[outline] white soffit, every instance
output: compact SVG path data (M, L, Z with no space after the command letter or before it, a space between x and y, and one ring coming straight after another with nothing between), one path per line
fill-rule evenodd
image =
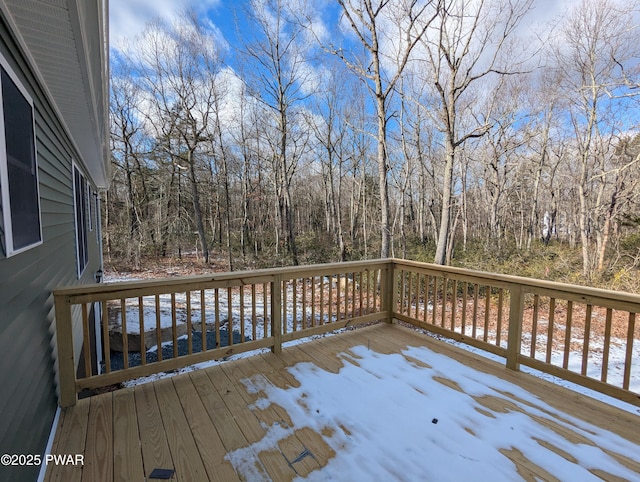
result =
M108 184L107 130L108 126L108 92L105 30L103 0L4 0L25 44L29 51L82 157L81 161L86 167L90 176L99 188L106 188Z

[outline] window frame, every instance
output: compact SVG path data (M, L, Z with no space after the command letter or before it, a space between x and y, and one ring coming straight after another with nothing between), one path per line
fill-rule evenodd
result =
M86 190L87 216L89 232L93 232L93 217L92 213L93 209L92 203L93 191L91 184L87 182Z
M87 192L89 184L85 175L76 162L72 160L72 189L74 208L74 230L76 250L76 259L77 277L80 279L89 263L89 257L88 250L89 246L88 239L89 232L87 222L88 222L87 211L89 207L87 204ZM76 172L78 173L81 186L77 186L76 181ZM80 193L80 198L77 189L84 185L84 193ZM81 222L85 225L79 226L79 215ZM83 205L78 206L78 199ZM84 230L81 233L80 229ZM83 249L81 250L81 243Z
M4 246L4 256L8 258L24 252L43 244L42 208L41 203L37 144L35 122L35 109L33 100L16 74L3 55L0 53L0 66L11 80L24 99L29 104L31 111L31 128L33 139L32 150L33 148L34 174L36 188L37 208L39 239L31 244L18 248L14 248L14 242L12 221L11 198L9 190L9 170L7 152L4 110L4 99L2 95L2 84L0 75L0 197L2 209L0 220L3 232Z
M98 191L93 191L94 201L94 206L95 210L94 215L95 223L96 245L99 246L101 245L101 224L100 201L100 197Z

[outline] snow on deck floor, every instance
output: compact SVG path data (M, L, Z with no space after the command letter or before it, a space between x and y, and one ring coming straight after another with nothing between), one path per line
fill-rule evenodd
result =
M284 389L274 386L261 374L242 381L249 392L261 395L252 408L263 409L273 404L285 409L293 423L289 429L277 424L267 427L267 434L255 444L228 453L226 457L240 475L251 481L268 480L256 454L270 450L298 430L307 427L318 433L331 434L324 439L337 454L326 466L308 475L308 480L514 480L520 478L515 465L502 451L520 451L529 461L561 480L601 480L588 470L596 469L624 479L637 480L638 474L621 464L608 453L616 453L636 461L640 446L610 432L559 411L518 386L470 367L424 347L409 347L400 354L381 354L359 345L341 356L345 363L338 373L327 372L310 363L299 363L287 370L301 383L298 387ZM562 435L564 428L586 442L575 443ZM480 403L484 399L498 400L498 407L512 406L514 410L492 409L495 404ZM441 380L455 380L461 391L446 384Z

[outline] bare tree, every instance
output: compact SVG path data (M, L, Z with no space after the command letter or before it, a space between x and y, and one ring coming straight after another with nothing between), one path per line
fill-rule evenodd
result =
M298 254L295 233L292 185L299 161L306 148L307 134L304 130L295 128L300 113L296 111L296 106L310 95L309 88L313 83L308 65L309 46L304 37L305 29L295 19L293 14L283 0L260 0L252 3L252 9L247 15L255 26L255 37L244 45L244 56L253 66L253 72L246 79L256 99L260 100L272 113L274 120L274 136L265 139L271 146L272 173L277 207L276 212L280 231L276 228L276 245L281 231L284 235L286 248L294 264L298 264Z
M136 265L138 264L145 238L143 223L148 219L148 207L149 197L147 191L148 176L144 164L145 149L142 116L140 109L142 99L140 94L139 87L135 83L125 59L117 59L112 65L111 98L110 106L112 157L112 162L115 166L114 175L123 174L126 191L128 235L122 236L129 246L131 242L135 242L135 248L133 254ZM108 239L107 248L111 250L111 231L107 228L106 233ZM155 240L151 231L151 241Z
M515 73L519 68L513 64L515 57L506 58L504 50L514 45L510 42L520 22L531 6L532 0L509 1L505 0L444 0L440 5L435 19L421 43L425 78L425 82L434 86L435 92L424 107L429 111L435 107L434 119L442 132L445 154L443 169L441 207L435 258L436 263L445 265L450 255L446 248L451 245L453 216L452 211L453 186L456 155L458 150L468 139L482 137L489 131L490 125L486 118L462 131L461 117L465 115L473 117L479 114L474 106L478 104L479 89L470 96L471 88L492 76L500 76ZM493 92L489 86L486 92Z
M562 27L562 34L554 48L555 59L562 78L562 84L568 103L568 111L574 131L579 167L577 183L579 206L579 225L583 263L583 276L590 277L596 264L591 247L592 238L604 240L600 232L605 223L601 223L593 216L601 209L608 175L607 158L611 156L613 136L620 127L620 117L614 113L617 104L610 102L611 91L623 95L620 89L628 88L623 66L638 55L633 25L633 12L638 6L637 2L615 2L611 0L585 0L573 9Z
M158 136L167 140L162 144L179 170L183 169L186 173L190 188L194 220L205 263L209 261L209 245L205 229L198 174L207 145L210 141L210 127L216 98L220 95L217 83L217 73L220 67L216 44L211 32L204 28L194 13L186 13L173 25L167 25L157 22L148 27L141 41L142 47L135 61L139 68L138 76L145 84L148 105L147 118Z
M435 1L419 1L397 2L389 0L338 0L343 15L368 55L365 60L356 53L346 51L342 48L332 46L328 49L343 60L350 70L365 82L375 103L377 126L377 144L378 180L380 200L381 246L381 258L389 257L391 240L391 226L388 173L390 168L387 147L388 106L395 87L409 61L412 52L432 20Z

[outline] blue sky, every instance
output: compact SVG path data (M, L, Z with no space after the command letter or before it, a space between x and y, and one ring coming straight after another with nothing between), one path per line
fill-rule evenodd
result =
M111 0L110 5L110 36L112 47L117 48L119 43L125 38L132 39L142 32L146 23L158 17L169 21L187 8L194 9L203 17L208 18L223 34L229 43L233 45L236 34L236 28L234 11L241 11L249 6L251 0ZM529 16L529 23L546 22L559 15L566 7L580 2L582 0L534 0L534 9ZM311 0L315 6L332 3L326 0ZM236 16L242 21L242 14Z

